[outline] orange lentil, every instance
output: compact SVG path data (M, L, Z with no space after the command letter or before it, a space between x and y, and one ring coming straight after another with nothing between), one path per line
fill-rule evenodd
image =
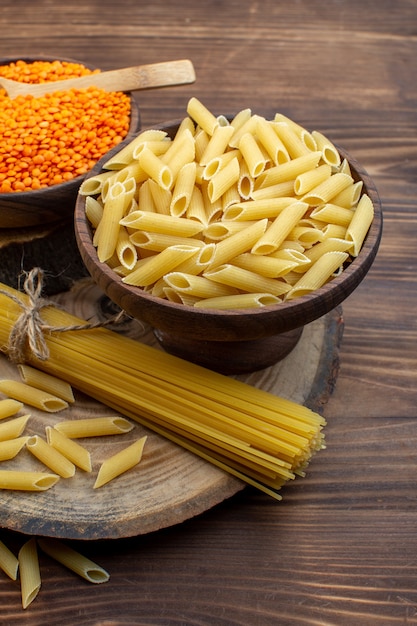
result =
M84 174L110 149L122 141L129 129L130 119L130 99L126 94L119 92L108 93L98 88L92 87L87 89L59 91L37 98L30 96L19 96L11 101L4 89L0 89L0 193L26 191L51 186ZM27 83L41 83L95 73L81 64L59 61L35 61L30 63L20 60L0 67L0 76Z

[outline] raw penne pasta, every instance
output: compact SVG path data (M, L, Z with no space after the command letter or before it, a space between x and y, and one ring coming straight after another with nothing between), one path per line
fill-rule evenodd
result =
M157 156L159 156L166 153L170 145L170 141L160 140L156 140L154 141L146 141L137 145L133 151L133 156L132 154L134 160L138 160L139 156L143 149L147 148Z
M195 157L196 163L200 163L203 154L210 140L210 136L204 129L200 128L194 134L195 153Z
M90 437L113 435L130 432L133 427L132 423L125 419L119 416L112 417L101 417L69 420L60 422L54 425L55 429L67 437L71 439Z
M223 218L223 222L235 220L240 221L248 221L261 220L266 218L271 220L276 218L287 206L294 203L294 197L285 196L283 197L274 199L252 200L240 203L237 203L229 207L224 211Z
M16 456L22 449L25 445L27 441L28 437L17 437L13 439L0 441L0 461L10 460Z
M248 226L257 223L253 220L251 221L228 221L214 222L208 225L204 232L204 236L208 241L214 242L222 240L227 238L234 234L239 232Z
M103 165L104 169L111 170L118 170L130 164L133 160L133 154L137 146L150 141L163 141L167 135L166 131L150 129L142 132L130 142L120 150Z
M191 162L184 165L179 172L175 184L170 205L170 214L175 216L180 217L186 212L192 197L196 179L196 162Z
M212 268L226 263L235 257L251 249L264 233L268 223L267 218L254 223L225 239L215 244L214 254L209 267Z
M138 159L139 164L150 177L163 189L170 189L173 183L173 174L169 167L156 155L149 148L145 147L139 154Z
M17 365L22 381L26 384L41 390L52 394L64 400L69 403L73 403L75 401L72 387L65 381L50 375L38 369L25 364L19 364Z
M203 168L202 173L202 177L204 181L208 181L227 166L234 158L240 159L240 153L238 149L234 150L231 150L211 159Z
M227 209L230 206L236 203L241 201L241 196L239 192L238 185L239 181L233 185L226 190L222 197L222 205L223 211Z
M146 250L151 250L156 252L160 252L169 247L177 245L190 245L201 248L205 245L203 241L195 238L178 236L174 235L138 230L133 232L130 238L135 247Z
M91 472L92 468L91 461L91 456L90 452L76 441L68 437L55 428L47 425L45 429L46 435L46 439L49 445L59 452L68 459L75 465L86 472Z
M232 119L230 123L230 124L235 130L235 132L245 123L252 117L252 112L250 108L245 108L247 109L240 110Z
M33 537L20 548L18 555L20 577L22 606L24 610L32 603L38 594L41 586L41 579L37 549L36 539Z
M184 165L195 160L195 144L193 135L187 128L184 132L179 134L178 138L176 137L173 142L173 148L175 148L172 153L169 151L161 156L161 160L168 166L172 174L174 182L176 180L178 173Z
M293 127L286 122L278 122L274 121L273 126L279 138L284 145L291 159L295 159L311 152L295 131Z
M281 197L287 197L292 196L294 192L294 180L290 178L290 180L279 183L265 187L256 188L255 187L251 193L251 199L255 201L266 199L277 199Z
M228 189L233 185L238 182L240 173L239 160L235 156L228 164L217 172L209 181L207 190L211 202L214 202L220 198L225 192Z
M277 280L273 278L264 277L257 273L231 264L225 264L211 270L205 271L204 276L209 279L241 290L245 292L264 292L269 293L275 296L280 296L289 291L288 286L285 282Z
M211 298L198 301L193 305L197 308L212 308L222 310L236 309L257 308L274 305L279 303L282 299L267 293L247 293L235 295Z
M313 247L305 252L305 256L312 262L310 263L314 263L322 256L328 252L334 251L343 252L347 252L351 246L350 242L344 239L340 238L328 238Z
M304 145L311 151L315 151L318 149L315 141L311 133L301 125L296 122L292 119L288 117L281 113L276 113L274 118L274 122L278 122L285 123L290 127L301 140Z
M103 207L101 203L96 199L91 196L87 196L85 202L85 209L87 218L92 226L96 229L98 227L103 215Z
M308 207L307 203L296 201L284 208L275 219L262 236L253 246L251 250L252 254L269 254L277 250L281 244L288 236L291 231L307 211Z
M305 194L320 184L331 176L331 167L326 163L315 168L302 173L297 176L294 182L294 191L296 195L301 196Z
M148 185L152 198L153 205L157 214L170 215L170 207L172 200L172 191L169 189L165 189L158 185L153 179L148 179Z
M207 144L204 151L199 160L199 163L204 166L208 164L213 159L223 154L228 146L230 140L235 130L232 126L219 126L214 131Z
M126 228L120 225L115 251L118 260L122 266L123 266L128 270L132 270L135 266L138 259L137 249L133 244Z
M197 98L193 97L188 101L187 108L187 112L189 116L193 119L196 124L204 130L211 137L219 124L217 119Z
M193 220L198 222L204 226L208 225L207 224L207 218L206 214L204 201L203 196L201 191L198 187L194 187L190 203L187 208L186 215L187 219Z
M55 485L60 478L58 475L44 472L9 470L0 470L0 489L24 491L29 491L40 492L49 489Z
M353 244L349 250L352 256L356 257L359 253L368 230L374 217L374 208L369 196L365 194L360 200L355 210L351 221L347 229L346 236L346 240Z
M193 237L203 230L203 225L194 220L167 215L163 215L156 213L138 210L131 213L122 219L120 223L128 228L179 236L188 237Z
M311 169L317 166L321 158L321 152L317 151L315 152L310 152L274 167L272 167L261 174L257 180L256 189L267 187L290 181L294 181L298 175Z
M19 563L18 559L4 543L0 540L0 568L5 572L7 576L13 580L17 580L18 571Z
M267 162L254 136L250 133L244 133L239 142L239 148L250 174L253 178L257 178L265 169Z
M328 138L321 133L317 131L313 131L312 136L316 143L317 149L321 151L323 160L328 164L333 167L337 167L341 164L341 159L338 151L332 143L328 139Z
M113 195L108 197L105 202L103 208L103 214L99 226L99 230L95 231L100 233L97 240L97 253L101 263L106 261L115 253L120 226L120 221L125 214L126 202L124 188L121 183L117 183L112 190Z
M349 256L346 252L332 251L326 253L319 258L306 273L302 275L300 279L295 283L290 291L286 295L286 299L290 300L296 297L310 293L318 289L325 284L336 270L342 266Z
M13 439L20 437L23 432L30 417L30 415L22 415L24 416L17 417L7 421L7 422L0 423L0 442Z
M310 213L311 218L318 220L322 222L334 224L342 226L346 228L349 226L354 215L354 210L343 208L331 203L327 203L312 210L311 215Z
M241 199L245 200L249 200L254 190L255 179L251 175L245 161L242 161L240 167L240 173L239 178L237 184L237 192L239 196L238 203ZM226 209L231 205L227 204L227 206L222 208Z
M249 253L244 253L234 258L231 262L234 265L243 269L247 269L265 277L276 278L283 276L290 271L297 267L298 263L294 260L276 258L269 256L256 255Z
M75 466L68 458L64 456L56 449L50 445L38 435L34 435L29 437L26 443L27 448L35 457L56 474L64 478L69 478L75 475Z
M0 401L0 419L7 418L17 414L23 407L23 403L17 400L10 398L6 398L1 400Z
M258 118L256 125L256 135L273 161L274 165L278 165L286 162L290 160L290 156L285 146L275 131L273 125L263 118Z
M94 489L101 487L134 467L139 463L142 457L144 446L148 437L144 436L126 448L106 459L104 461L100 467L94 486Z
M182 272L195 275L200 274L203 270L209 266L213 259L215 251L215 243L210 243L204 245L197 253L183 262L175 268L175 271Z
M347 187L353 183L353 180L348 174L336 173L329 178L325 180L316 187L311 190L301 198L302 201L314 206L330 202L334 197Z
M63 565L89 582L96 584L106 583L110 577L107 571L84 555L58 540L50 538L38 538L38 543L41 550L55 560Z
M146 287L153 284L159 279L175 269L181 263L194 255L200 248L196 246L188 245L174 245L166 249L154 256L149 258L146 263L134 269L126 276L121 280L126 284Z
M0 391L10 397L23 403L47 412L56 412L64 409L68 407L68 402L48 392L41 390L19 381L4 379L6 380L0 380Z
M230 148L238 148L241 137L246 133L250 133L255 134L256 132L256 127L258 116L256 115L252 115L247 119L246 119L244 123L240 124L239 127L235 127L233 123L231 125L236 129L229 143Z
M113 175L113 171L107 171L95 175L91 177L84 180L81 184L79 188L78 193L85 196L96 195L100 194L102 190L104 182Z
M351 208L355 207L358 203L361 196L363 185L363 181L359 181L347 187L338 194L332 198L332 203L347 208Z
M202 276L197 276L190 274L175 272L173 272L165 276L165 280L166 284L178 293L186 294L201 298L209 298L219 296L231 295L237 292L236 290L230 287L216 283Z

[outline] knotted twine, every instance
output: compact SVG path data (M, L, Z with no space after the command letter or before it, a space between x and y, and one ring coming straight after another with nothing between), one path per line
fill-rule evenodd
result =
M41 310L46 306L57 306L55 302L42 297L42 292L44 277L44 271L40 268L34 268L25 274L23 289L29 299L28 304L13 293L0 289L0 293L8 297L21 307L22 312L16 321L10 333L6 350L11 361L17 364L24 362L28 351L39 360L46 361L49 357L49 350L45 335L54 332L77 331L98 328L119 322L126 315L123 310L113 317L103 322L87 323L76 325L71 325L60 327L51 326L42 321Z

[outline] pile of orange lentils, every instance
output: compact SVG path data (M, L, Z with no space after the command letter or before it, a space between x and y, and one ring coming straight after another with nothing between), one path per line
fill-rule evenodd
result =
M88 172L105 153L120 142L128 133L130 121L130 97L120 92L107 92L98 88L93 87L85 89L72 89L50 93L41 97L19 96L13 99L9 98L4 89L0 89L0 193L28 191L49 187L72 179ZM81 64L62 61L36 61L28 63L22 60L0 66L0 76L27 83L39 83L66 79L94 73Z

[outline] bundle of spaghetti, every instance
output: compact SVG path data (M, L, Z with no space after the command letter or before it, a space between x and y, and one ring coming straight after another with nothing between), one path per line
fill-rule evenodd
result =
M279 499L278 491L287 481L304 474L305 469L314 453L324 447L324 418L307 407L192 363L127 337L107 328L88 328L81 330L52 330L87 324L83 320L49 304L42 309L42 320L49 329L44 335L49 357L41 360L28 351L25 358L31 365L66 381L82 392L138 422L246 482ZM9 336L22 311L16 297L26 305L28 296L0 283L0 344L6 353Z

